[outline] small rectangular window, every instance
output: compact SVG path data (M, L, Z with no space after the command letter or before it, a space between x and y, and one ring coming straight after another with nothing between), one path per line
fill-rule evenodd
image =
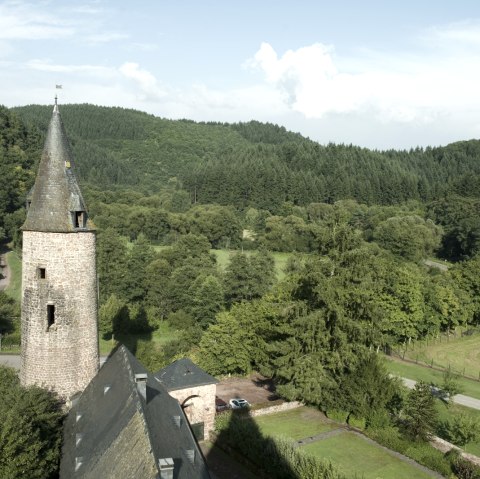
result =
M80 211L76 211L75 213L74 211L74 227L77 228L83 228L84 226L84 212Z
M48 306L47 304L47 317L48 327L52 326L55 322L55 305L53 305L49 304Z
M46 279L46 268L39 267L37 270L39 280L40 279Z

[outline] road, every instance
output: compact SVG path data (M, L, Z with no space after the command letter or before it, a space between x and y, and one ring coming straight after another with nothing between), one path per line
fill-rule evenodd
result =
M458 394L453 397L453 402L457 404L475 409L480 410L480 400L472 397L463 395L462 394ZM413 389L416 383L416 381L406 378L402 378L404 384L407 388Z
M20 355L0 355L0 364L3 365L7 366L12 367L19 370L21 361L20 359Z
M20 368L21 362L20 355L14 355L0 354L0 364L15 368L15 369L19 370ZM106 356L101 356L100 359L100 366L103 366L107 358Z

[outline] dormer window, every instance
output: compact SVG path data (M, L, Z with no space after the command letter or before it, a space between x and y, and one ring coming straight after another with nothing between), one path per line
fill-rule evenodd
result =
M73 214L73 218L74 228L85 228L86 224L86 212L84 211L74 211Z

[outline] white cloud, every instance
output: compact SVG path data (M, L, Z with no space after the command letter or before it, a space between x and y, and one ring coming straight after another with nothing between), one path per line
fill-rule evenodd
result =
M74 31L72 26L53 15L47 14L39 9L38 5L20 2L6 2L0 5L0 39L16 40L20 39L25 40L35 40L53 38L64 38L73 35Z
M105 43L122 40L129 38L129 35L112 32L106 33L95 34L87 36L86 39L87 42L92 44Z
M76 5L72 8L72 12L76 13L92 15L98 15L103 13L103 9L98 7L97 5L92 4L86 4L82 5Z
M67 74L76 73L85 73L87 74L105 77L114 75L115 70L104 66L92 65L85 64L79 65L65 65L52 63L48 60L34 59L25 64L27 68L39 71L57 73L63 73Z
M153 43L131 43L130 46L130 50L138 50L146 52L152 52L158 50L158 45Z
M319 43L294 50L289 50L280 57L269 43L263 43L253 58L247 62L247 66L262 71L266 83L283 94L284 101L294 111L301 113L307 118L322 118L329 114L372 113L381 121L412 122L429 123L447 110L471 107L480 108L480 101L476 92L480 78L480 63L478 57L471 54L460 59L457 55L432 55L404 56L397 54L393 64L391 57L378 55L363 62L358 59L337 59L333 48Z
M476 47L480 46L480 21L476 20L469 20L445 25L432 27L426 30L420 37L425 43L435 46L441 45L444 47L453 48L457 46L464 48L468 46Z
M125 62L119 69L120 73L125 77L134 81L140 89L140 99L145 100L156 101L165 97L167 93L158 85L158 81L152 73L142 68L136 63L130 62Z

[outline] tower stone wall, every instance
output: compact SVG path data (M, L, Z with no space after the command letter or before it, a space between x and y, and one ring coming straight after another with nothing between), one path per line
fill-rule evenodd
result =
M22 357L21 380L24 385L36 384L56 391L62 396L67 398L84 389L97 372L99 363L97 321L97 283L95 250L96 236L94 231L82 231L67 233L24 231L23 235L22 310Z
M94 226L91 222L76 178L74 160L56 100L53 110L34 186L27 199L27 216L23 226L22 319L22 347L21 382L25 385L36 384L53 390L66 399L83 390L95 375L99 366L97 312L96 237Z

